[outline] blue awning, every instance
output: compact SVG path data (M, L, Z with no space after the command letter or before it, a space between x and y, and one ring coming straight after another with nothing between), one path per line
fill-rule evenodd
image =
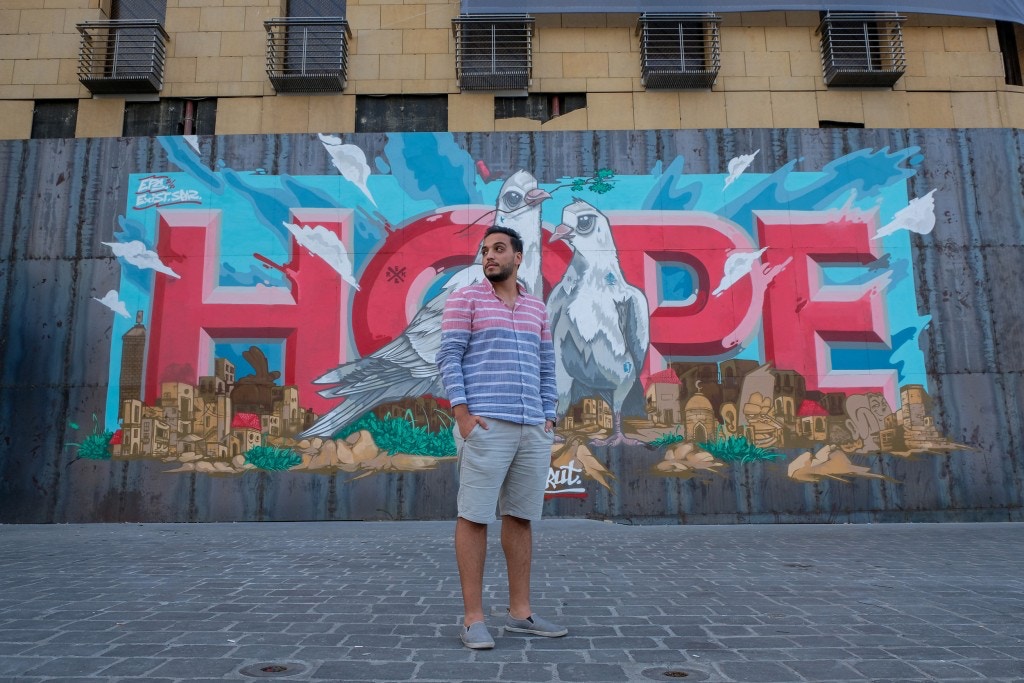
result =
M976 0L958 2L938 0L902 0L898 2L868 2L849 0L830 0L826 2L800 1L773 3L753 2L742 0L726 0L683 2L676 0L584 0L566 3L552 3L548 0L520 0L512 6L505 0L461 0L462 14L507 14L511 12L534 14L583 13L703 12L725 13L766 11L807 10L858 11L938 14L1006 21L1024 24L1024 0Z

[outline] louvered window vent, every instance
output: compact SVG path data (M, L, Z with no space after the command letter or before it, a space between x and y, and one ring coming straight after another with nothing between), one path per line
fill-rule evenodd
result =
M349 28L347 21L342 17L290 17L270 19L264 22L267 35L267 74L276 92L340 92L346 87Z
M901 27L906 18L895 13L849 13L825 12L817 31L821 37L821 51L825 84L831 87L892 87L904 74L906 67L906 58Z
M640 37L642 81L646 89L710 89L714 84L720 68L721 45L719 27L722 19L718 15L707 13L643 13L639 19L637 30Z
M529 87L532 74L532 40L534 21L529 15L461 15L452 21L456 40L456 66L459 85L462 90L485 90L509 93L525 93Z

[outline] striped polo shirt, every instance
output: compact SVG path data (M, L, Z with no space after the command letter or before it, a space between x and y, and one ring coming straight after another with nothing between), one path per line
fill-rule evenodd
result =
M554 350L546 308L540 299L527 293L521 285L514 309L510 309L496 294L491 283L487 280L455 291L446 301L441 325L442 333L440 347L436 357L447 396L452 406L466 404L471 414L523 424L541 424L547 419L554 420L557 399Z

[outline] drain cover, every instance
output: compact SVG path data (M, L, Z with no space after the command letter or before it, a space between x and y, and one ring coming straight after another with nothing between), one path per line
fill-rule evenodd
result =
M694 681L702 681L707 678L707 674L688 666L684 669L680 667L663 667L646 669L642 671L642 675L650 680L659 681L683 681L686 683L690 683Z
M265 678L284 677L293 676L305 670L304 665L292 662L263 663L247 666L241 669L240 673L247 676Z

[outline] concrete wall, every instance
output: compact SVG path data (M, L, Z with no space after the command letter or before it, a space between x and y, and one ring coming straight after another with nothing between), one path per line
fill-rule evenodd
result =
M639 293L622 358L611 358L629 392L613 396L586 370L568 370L560 389L567 393L549 478L547 514L679 523L1020 520L1024 491L1021 420L1024 232L1019 130L772 130L325 135L15 141L0 144L0 360L0 522L452 518L456 485L454 451L437 385L409 382L379 360L363 379L382 379L380 393L360 392L348 370L361 369L384 344L437 328L420 324L447 277L472 259L481 230L498 216L542 237L558 223L588 211L615 236L594 288L568 297L587 310L558 341L559 358L602 352L593 321L621 314L614 298ZM544 240L541 274L545 295L565 285L564 273L588 253L586 239ZM536 186L550 194L527 220L500 199L517 182L521 196ZM342 414L347 404L375 414L376 426ZM386 425L408 426L397 441L386 442Z

